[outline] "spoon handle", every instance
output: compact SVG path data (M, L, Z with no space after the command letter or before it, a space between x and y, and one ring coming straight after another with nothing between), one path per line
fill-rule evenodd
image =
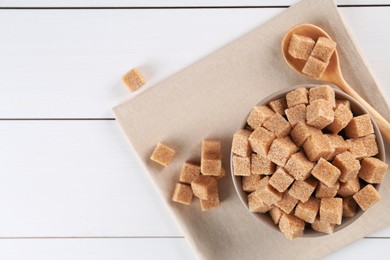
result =
M338 82L333 82L341 89L346 93L350 95L364 106L375 120L381 132L383 139L388 143L390 143L390 123L377 111L367 102L346 82L342 76L341 75L337 81Z

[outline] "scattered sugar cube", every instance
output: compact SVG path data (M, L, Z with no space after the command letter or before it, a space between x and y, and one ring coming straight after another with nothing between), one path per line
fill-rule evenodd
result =
M322 134L321 130L318 129L311 126L309 126L305 123L301 121L302 122L298 122L292 130L290 134L294 142L297 146L302 146L305 141L306 141L308 137L314 134Z
M221 169L222 165L221 160L221 142L218 140L203 140L202 142L201 155L201 173L204 175L219 176L221 173Z
M342 104L344 105L349 109L351 110L351 105L349 100L343 99L336 99L336 107L338 104Z
M270 215L272 219L275 224L278 224L280 219L283 214L283 211L279 208L275 206L273 206L269 212Z
M313 57L311 55L306 62L301 72L311 78L317 79L321 79L321 78L326 70L327 66L328 66L328 62L324 62Z
M288 121L291 125L293 128L298 122L303 121L301 122L306 122L306 105L302 104L286 109L285 111Z
M175 154L175 150L161 143L158 143L155 148L150 158L153 161L163 166L166 166L170 164Z
M193 197L193 193L191 187L188 185L177 183L175 187L175 188L172 199L175 202L182 203L180 204L190 205Z
M290 214L298 202L298 199L297 199L293 197L287 192L285 192L284 194L283 192L282 200L279 201L274 204L286 213L289 214Z
M313 168L315 164L307 159L307 157L301 152L297 152L290 157L285 166L285 168L289 174L297 180L304 180L310 176L311 171Z
M210 176L206 176L200 175L198 178L191 183L191 187L194 195L200 199L205 200L209 200L218 189L216 179Z
M263 123L264 128L274 133L277 138L285 137L289 134L291 130L291 126L290 124L284 117L277 113L275 113Z
M288 53L293 57L297 59L301 59L306 60L308 59L315 45L315 41L312 38L296 34L292 34L289 44Z
M282 167L278 167L278 168L275 172L271 177L269 183L272 186L277 190L280 192L284 192L292 183L294 180L294 178L289 175Z
M272 143L275 138L275 134L262 127L258 127L254 132L253 131L249 137L249 143L251 148L255 153L260 154L264 156L267 156L270 147Z
M365 136L374 133L374 129L371 120L370 116L368 114L364 114L359 116L353 117L349 123L345 128L345 133L348 138L356 138Z
M322 99L327 101L332 104L332 108L336 107L335 106L335 93L333 89L333 88L328 85L323 85L315 87L309 89L309 103L311 103L315 100Z
M202 211L206 211L211 209L220 207L220 201L219 196L218 189L215 189L210 195L209 199L206 200L200 199L200 203L201 209Z
M360 159L364 157L367 157L366 148L365 150L363 139L359 138L355 138L351 139L347 139L346 141L348 148L348 149L351 153L356 159Z
M347 142L343 139L343 137L337 134L325 134L325 136L327 136L333 151L331 155L327 158L325 159L330 160L332 160L335 156L344 152L348 150L348 146Z
M122 81L128 88L131 92L133 92L140 88L140 87L146 83L146 81L145 80L137 69L134 68L132 69L124 75L122 77Z
M283 214L280 219L279 223L279 227L281 231L285 236L287 238L291 240L297 237L302 237L305 226L305 222L302 220L292 215L288 214Z
M336 167L329 162L322 158L320 158L320 159L314 167L311 173L316 178L329 187L331 187L335 185L339 178L341 174L341 171Z
M327 62L329 61L336 48L337 43L330 39L326 37L319 37L310 55L322 61Z
M247 176L243 176L242 179L242 189L247 192L252 192L259 188L260 181L261 179L260 175L255 175L254 174Z
M346 182L340 183L340 187L337 193L342 197L348 197L353 195L359 191L360 189L360 183L358 178L356 177Z
M335 197L338 191L340 186L340 182L338 180L335 185L331 187L329 187L320 181L318 185L317 185L315 197L318 198L331 198Z
M320 134L316 134L309 136L303 145L304 150L308 159L311 161L317 161L321 158L329 158L332 154L334 152L334 148L331 145L328 137L324 135Z
M200 166L198 165L187 162L185 162L182 167L181 170L179 180L180 182L189 183L190 183L196 179L197 179L200 174Z
M283 138L278 138L274 140L270 148L268 155L268 159L269 159L276 164L280 166L284 166L289 158L292 154L298 151L298 147L292 142L291 138L287 137Z
M366 210L373 205L378 202L381 198L380 194L377 191L371 184L368 184L353 196L354 199L362 210Z
M383 180L387 172L388 166L386 163L376 158L372 157L368 158L366 158L362 159L361 164L361 168L358 174L359 177L369 183L375 184L378 183L382 183Z
M308 91L306 88L302 87L293 90L286 94L286 99L288 108L291 108L297 105L302 104L308 104Z
M307 124L317 128L319 129L323 129L324 128L328 125L333 122L334 118L334 112L332 108L332 105L327 101L322 99L318 99L313 101L307 106L307 112L306 116L307 120Z
M331 224L335 224L340 225L342 220L343 209L342 200L341 198L323 198L321 199L320 208L320 220Z
M285 115L285 111L287 108L287 102L286 98L282 98L270 102L269 105L269 106L274 112L279 114L283 116Z
M335 224L331 224L325 221L321 221L319 217L317 217L315 221L311 225L312 229L319 232L328 234L332 234L334 231Z
M250 176L251 174L251 165L250 158L248 157L242 157L235 155L233 155L232 161L233 165L234 175L237 176Z
M291 196L301 201L302 202L306 202L310 197L314 191L317 185L318 181L311 177L305 180L301 181L295 181L288 192Z
M360 169L360 163L356 158L355 160L354 156L348 151L345 152L340 154L336 156L333 162L333 165L337 167L341 172L340 179L341 182L345 182L352 179L356 177Z
M252 174L259 175L270 175L274 173L276 168L275 164L266 157L263 156L259 154L252 154L251 157L251 166L250 170Z
M320 200L316 198L312 197L307 201L305 202L298 202L297 206L296 206L294 215L308 223L314 223L315 220L320 206Z
M244 129L240 129L242 130L238 130L233 136L232 147L232 151L233 153L243 157L247 157L249 156L251 152L251 148L249 142L249 138L252 132Z
M364 148L365 152L365 156L369 157L377 155L379 151L377 143L375 134L371 134L360 138L362 141Z
M330 124L327 126L327 130L328 130L332 133L336 134L338 133L347 126L353 117L353 115L350 109L344 105L339 103L334 111L334 121Z
M345 197L347 198L343 198L343 217L353 217L356 215L357 209L357 204L353 197Z
M264 185L255 191L265 204L270 205L270 206L274 204L282 199L282 194L275 189L268 183L266 184L268 185Z
M264 213L270 210L272 206L265 204L258 192L259 191L255 191L253 192L247 196L248 203L248 207L250 211L251 212L255 212Z
M274 114L275 114L271 109L266 106L260 105L253 107L247 119L247 121L248 125L254 129L256 129L262 126L265 121Z

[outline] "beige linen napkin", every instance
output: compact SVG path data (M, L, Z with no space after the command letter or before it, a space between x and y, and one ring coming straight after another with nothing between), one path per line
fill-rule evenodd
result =
M240 201L234 189L230 175L229 164L229 152L233 133L240 127L251 108L267 95L277 90L298 84L314 82L296 74L285 63L281 55L280 44L284 33L293 26L303 22L316 24L324 29L337 41L342 67L347 81L378 110L389 119L390 110L354 42L339 13L333 0L303 0L268 22L205 58L114 109L117 120L166 204L180 225L187 239L199 259L307 259L320 258L345 245L390 224L390 177L386 178L380 192L384 198L355 222L341 231L329 236L314 238L300 238L289 242L283 235L268 228L250 215ZM171 197L182 163L187 160L199 160L201 140L205 138L218 138L222 140L224 164L228 174L219 184L222 202L222 207L202 213L197 199L189 206L172 203ZM148 160L154 147L159 142L165 143L176 149L177 155L170 166L163 168Z

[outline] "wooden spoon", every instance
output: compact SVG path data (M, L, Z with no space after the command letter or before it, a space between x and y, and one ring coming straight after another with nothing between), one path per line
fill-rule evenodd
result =
M335 50L330 60L326 70L320 80L323 81L335 84L343 91L351 96L363 105L369 112L376 122L381 132L384 139L390 144L390 123L377 111L368 103L345 81L340 68L340 64L337 52ZM309 37L316 40L320 37L324 37L331 38L324 30L312 24L299 24L289 30L285 35L282 41L282 51L284 59L291 68L297 72L307 77L309 77L301 72L305 62L304 60L296 59L289 54L288 51L289 43L293 33Z

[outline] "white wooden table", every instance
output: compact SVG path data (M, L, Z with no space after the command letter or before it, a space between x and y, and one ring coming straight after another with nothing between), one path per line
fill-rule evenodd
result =
M113 117L111 107L133 96L120 82L121 75L132 67L139 67L148 79L146 89L271 18L296 0L231 0L219 1L193 0L189 1L91 0L50 1L46 0L0 0L0 240L0 259L195 259L176 223L164 207L157 193L126 142ZM390 101L390 0L339 0L338 5L382 88L385 95ZM352 244L331 255L327 259L342 259L346 257L360 259L388 259L390 254L390 227Z

